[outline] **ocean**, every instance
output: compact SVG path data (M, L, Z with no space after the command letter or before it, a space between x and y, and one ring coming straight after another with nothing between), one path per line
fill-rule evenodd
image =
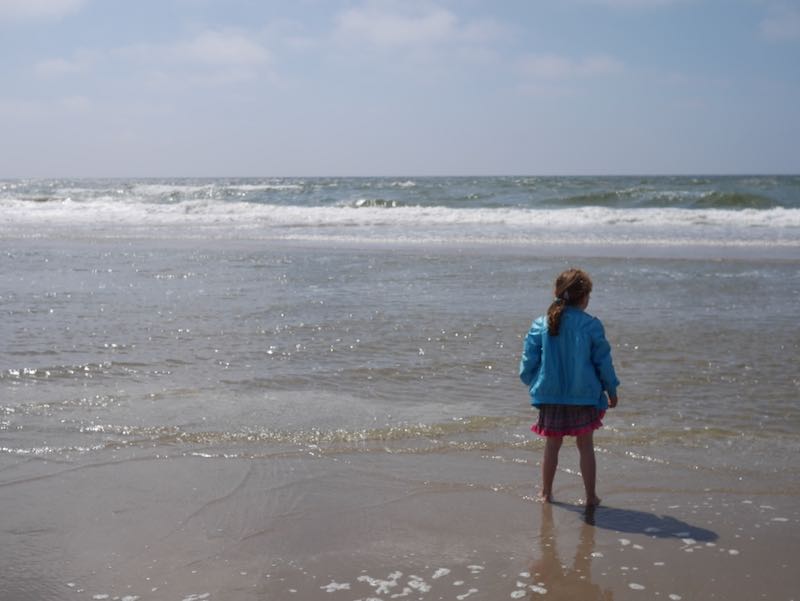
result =
M528 245L534 242L561 246L577 244L670 246L759 247L762 251L784 249L788 253L797 251L797 229L800 225L800 177L568 177L212 179L147 180L53 180L0 182L0 200L3 210L1 235L59 236L67 227L72 237L174 239L200 238L298 241L332 243L360 243Z
M388 599L401 594L422 599L560 598L555 593L625 597L643 591L666 598L789 599L800 586L792 550L800 533L800 335L800 176L625 177L249 178L0 181L0 502L0 587L2 599ZM543 443L528 430L536 415L517 376L522 340L532 320L548 308L556 275L569 265L585 268L595 281L589 312L603 320L620 380L620 401L596 434L598 490L605 503L590 525L576 508L582 489L575 449L563 449L554 507L534 504ZM558 544L590 559L570 573L553 569ZM734 576L709 580L709 574L724 570Z

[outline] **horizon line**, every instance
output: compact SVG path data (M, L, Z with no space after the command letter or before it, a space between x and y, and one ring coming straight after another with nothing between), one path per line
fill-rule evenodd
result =
M433 179L500 178L573 178L607 177L611 178L642 177L660 178L665 177L704 177L711 178L734 177L800 177L800 171L795 173L787 172L704 172L649 173L645 172L615 173L558 173L548 174L544 173L470 174L403 174L357 175L189 175L71 175L49 176L42 175L30 176L0 176L0 181L36 180L41 181L65 179L66 180L93 180L178 179L354 179L395 179L410 178Z

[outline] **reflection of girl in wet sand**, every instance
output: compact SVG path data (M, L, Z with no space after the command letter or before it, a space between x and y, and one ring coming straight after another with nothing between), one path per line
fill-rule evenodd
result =
M539 541L540 549L539 558L531 565L531 576L533 580L533 591L529 597L531 601L545 598L550 600L613 601L613 594L611 590L605 590L591 581L591 555L594 549L594 539L595 529L586 523L582 524L579 541L571 567L564 565L559 557L552 514L552 505L543 504ZM543 597L541 588L547 589L547 594Z
M602 323L585 312L592 288L592 281L586 273L578 269L569 269L560 274L555 282L554 293L555 298L545 315L534 321L526 337L520 367L520 378L529 388L532 404L539 409L539 420L531 429L546 438L544 457L542 464L542 487L539 498L546 502L552 501L552 488L558 462L558 457L564 436L575 436L580 457L580 467L586 494L585 503L588 508L598 505L600 500L595 491L596 469L593 441L593 431L602 426L602 418L606 409L617 405L617 388L619 384L612 362L610 346L606 339Z

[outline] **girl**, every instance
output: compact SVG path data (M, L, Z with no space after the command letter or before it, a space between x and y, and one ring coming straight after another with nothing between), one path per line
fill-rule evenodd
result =
M580 457L580 467L586 494L585 506L593 507L601 503L595 492L596 470L592 431L602 426L602 419L608 407L616 407L618 401L616 389L619 384L612 362L610 345L606 340L602 323L585 312L592 288L592 281L584 271L572 268L561 273L555 281L554 299L545 316L537 318L533 323L526 337L520 367L520 378L529 388L532 404L539 409L539 419L531 430L547 438L542 466L542 489L538 498L543 502L550 502L560 447L565 435L575 436Z

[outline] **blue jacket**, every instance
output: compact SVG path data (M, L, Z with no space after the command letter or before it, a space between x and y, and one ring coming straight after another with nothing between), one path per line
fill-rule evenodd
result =
M604 410L608 408L608 401L605 392L613 396L619 383L613 367L610 346L605 337L604 329L600 320L575 307L566 306L562 315L558 336L549 336L547 328L547 316L536 318L526 337L519 371L522 382L529 387L531 402L535 407L545 404L588 405Z

